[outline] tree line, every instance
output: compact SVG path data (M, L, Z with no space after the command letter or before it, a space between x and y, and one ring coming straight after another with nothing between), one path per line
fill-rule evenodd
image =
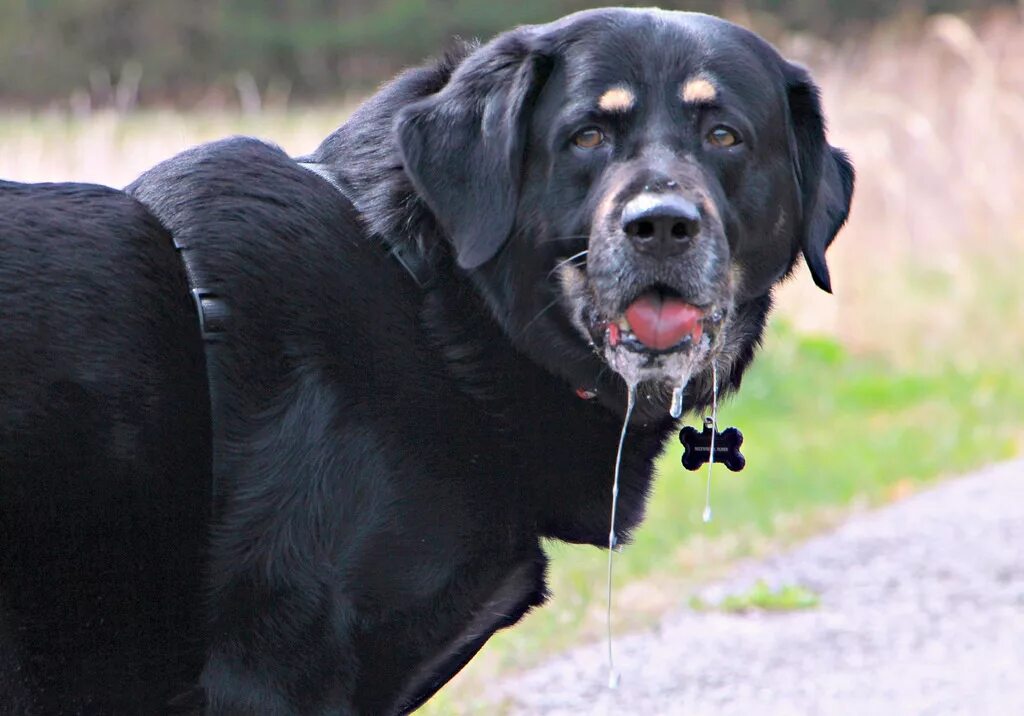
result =
M369 88L398 69L438 53L453 36L485 38L517 24L543 22L596 4L575 0L145 0L0 0L0 106L40 106L71 101L122 106L169 103L187 106L205 103L259 102L262 97L306 101ZM768 19L775 28L804 30L830 37L896 13L975 10L1002 3L996 0L662 0L662 7Z

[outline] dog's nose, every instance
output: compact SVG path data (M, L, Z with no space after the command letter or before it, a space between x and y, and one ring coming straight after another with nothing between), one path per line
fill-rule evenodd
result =
M700 210L694 203L678 195L644 193L630 200L623 209L621 224L624 231L638 251L666 256L681 252L700 231Z

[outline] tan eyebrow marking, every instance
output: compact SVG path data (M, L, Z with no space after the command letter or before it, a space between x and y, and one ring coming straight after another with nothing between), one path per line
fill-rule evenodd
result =
M628 88L620 85L611 88L604 92L599 99L598 105L601 110L608 112L625 112L631 110L635 102L635 97L632 91Z
M681 86L680 92L680 96L683 101L689 103L704 103L713 102L717 96L717 90L713 83L706 76L698 76L688 81Z

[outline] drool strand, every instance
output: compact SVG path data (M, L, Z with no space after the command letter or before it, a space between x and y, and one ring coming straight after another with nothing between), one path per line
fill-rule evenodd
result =
M624 442L630 419L636 402L637 388L636 383L631 383L628 389L627 405L619 440L613 480L612 499L608 545L607 594L607 610L606 615L607 637L607 651L609 675L608 684L609 689L617 689L619 682L619 674L615 671L612 642L612 582L613 560L616 546L615 527L621 465Z
M670 411L670 416L674 419L678 419L681 417L683 410L683 397L686 380L682 384L673 389Z
M715 436L717 432L717 415L718 387L717 364L712 360L713 389L712 412L711 420L712 424L711 440L710 445L707 477L705 506L702 517L704 523L710 522L712 518L712 512L710 502L710 497L712 473L715 457Z

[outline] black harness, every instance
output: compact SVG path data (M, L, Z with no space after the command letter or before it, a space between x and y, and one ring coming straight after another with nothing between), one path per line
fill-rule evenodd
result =
M184 244L176 237L172 237L173 244L183 264L198 320L206 366L208 392L210 401L212 476L212 510L216 514L221 494L218 489L223 468L222 452L224 443L225 416L224 396L225 388L222 374L223 354L226 349L227 328L230 321L230 310L226 300L209 288L210 278L197 260L196 248Z
M212 449L212 483L213 507L216 514L222 496L218 488L222 483L226 414L225 395L226 389L222 368L231 313L227 299L208 287L215 283L199 261L197 247L184 244L176 237L172 237L173 244L183 264L197 317L204 350L210 406ZM397 244L383 247L410 276L421 289L429 288L436 278L432 262L411 244ZM324 164L299 163L299 165L322 178L338 191L350 204L354 204L340 181Z

